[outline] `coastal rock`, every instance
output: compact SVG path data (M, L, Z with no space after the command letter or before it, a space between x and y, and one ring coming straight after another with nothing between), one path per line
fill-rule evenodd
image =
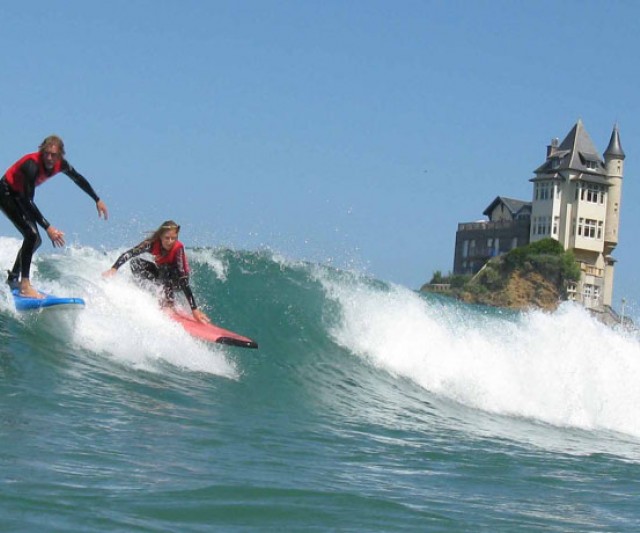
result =
M559 276L552 276L556 279L550 279L535 271L524 271L519 268L509 273L496 284L496 280L487 282L487 278L480 275L475 278L457 294L458 298L468 303L474 303L521 310L532 308L538 308L550 311L555 310L564 298L564 290L557 280Z

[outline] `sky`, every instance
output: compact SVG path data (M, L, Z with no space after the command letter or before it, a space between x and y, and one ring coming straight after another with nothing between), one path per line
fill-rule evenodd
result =
M547 144L556 136L562 140L580 118L600 153L605 150L615 123L626 155L614 303L640 307L640 295L635 268L640 252L635 240L640 217L638 175L640 148L639 74L638 67L640 3L631 1L546 1L214 0L0 1L4 48L0 58L0 172L37 147L44 137L54 132L64 138L68 161L90 181L111 212L108 223L98 219L93 202L62 174L38 189L36 201L43 214L74 243L112 250L134 245L167 218L182 224L181 240L187 245L253 250L272 249L289 258L327 263L416 289L429 280L434 271L451 272L457 223L484 219L482 213L497 195L531 201L533 170L545 161ZM0 216L0 236L18 236L6 218Z

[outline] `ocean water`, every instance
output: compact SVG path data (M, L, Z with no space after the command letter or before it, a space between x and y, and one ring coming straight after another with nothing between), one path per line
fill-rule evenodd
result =
M350 272L281 257L272 252L219 249L189 249L195 296L216 323L259 341L258 351L200 343L187 335L159 311L155 296L134 286L126 267L111 281L100 277L119 253L75 246L57 254L43 249L36 257L32 279L42 291L85 297L85 310L17 315L6 286L0 290L0 531L128 532L271 531L440 531L636 532L640 530L640 343L637 333L606 328L576 306L564 305L555 313L514 313L464 305ZM20 241L0 236L0 263L10 265Z

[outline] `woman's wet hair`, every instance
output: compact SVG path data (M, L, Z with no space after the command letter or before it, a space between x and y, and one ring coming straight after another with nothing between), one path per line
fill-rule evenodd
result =
M150 235L147 240L153 242L160 239L166 231L175 230L178 234L180 230L180 226L175 221L171 220L167 220L160 225L154 232L150 232Z
M163 222L161 226L157 229L167 230L171 229L175 229L177 231L181 230L180 229L180 225L179 225L175 222L172 220L168 220L164 222Z

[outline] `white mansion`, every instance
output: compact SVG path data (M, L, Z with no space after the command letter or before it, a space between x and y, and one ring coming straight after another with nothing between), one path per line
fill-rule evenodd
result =
M548 147L545 162L534 171L532 202L525 202L498 196L484 212L490 220L458 224L454 265L454 274L476 273L490 257L527 243L550 237L559 241L565 249L573 252L581 270L581 280L574 286L569 287L569 297L595 311L603 311L611 308L613 289L615 260L611 254L618 243L620 207L625 154L621 147L617 125L613 129L609 143L602 157L598 152L580 119L561 143L555 138Z

